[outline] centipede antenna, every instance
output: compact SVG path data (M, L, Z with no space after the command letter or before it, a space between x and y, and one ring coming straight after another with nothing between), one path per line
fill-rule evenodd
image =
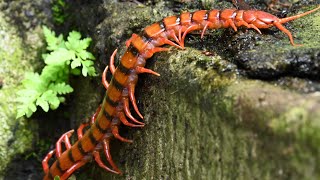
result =
M320 9L320 4L318 7L309 11L296 15L285 18L283 18L279 19L279 20L278 22L282 24L288 22L299 18L307 15L316 11Z

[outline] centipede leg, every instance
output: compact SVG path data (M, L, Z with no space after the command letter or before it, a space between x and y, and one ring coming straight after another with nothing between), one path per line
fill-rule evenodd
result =
M146 56L144 57L151 58L149 57L153 56L154 53L165 51L169 51L169 48L155 47L154 48L146 50L145 51L143 54Z
M144 127L144 125L140 125L139 123L139 125L133 124L129 122L128 121L125 116L123 112L122 112L119 114L119 118L122 123L127 126L134 127Z
M143 117L138 108L136 102L135 96L134 94L135 90L135 86L134 84L130 84L129 87L129 97L134 109L138 115L139 115L142 120L143 118Z
M286 33L289 38L290 41L293 46L301 46L301 44L295 44L291 33L288 29L286 29L281 23L277 22L272 23L280 30L285 33Z
M108 90L109 84L107 81L106 76L108 70L108 66L107 65L103 72L102 77L102 83L106 90L107 88Z
M117 174L122 174L122 173L115 164L112 159L112 157L110 151L110 147L109 142L110 144L110 138L106 138L104 139L103 140L103 146L105 155L107 160L114 170L115 171L119 173Z
M98 151L94 151L93 154L93 155L95 159L95 160L99 166L107 171L117 174L121 174L120 173L111 169L104 164L101 159L100 155Z
M115 138L119 139L121 141L131 143L134 141L121 137L123 136L120 136L118 128L118 126L114 125L116 126L112 126L111 128L112 134L113 134Z
M95 121L101 109L101 104L97 109L93 116L91 117L90 124L89 123L85 123L81 124L77 130L78 139L81 139L83 136L83 129L89 125L92 125Z
M232 19L228 19L227 21L230 26L232 27L235 32L237 32L237 28Z
M260 30L254 25L253 24L249 24L246 22L242 20L242 21L237 22L237 26L240 27L241 26L245 26L245 27L254 29L260 34L262 34Z
M161 41L165 44L166 44L176 47L180 49L184 49L184 47L180 45L178 45L172 41L171 41L166 38L159 38L159 41Z
M131 37L129 37L131 38L127 40L126 43L125 42L127 49L129 47L134 37L135 39L138 35L134 33L133 33Z
M156 72L146 68L139 66L138 65L135 69L138 74L145 73L154 74L152 75L160 76L160 74Z
M82 123L77 130L78 139L81 139L83 136L83 129L89 125L89 123Z
M55 152L55 150L51 150L45 157L42 162L42 165L44 173L47 174L49 171L49 167L48 163L51 158Z
M114 74L115 70L114 61L115 56L117 52L117 49L115 49L112 55L111 55L109 64L111 73Z
M61 143L63 142L65 145L66 149L70 149L71 148L71 144L69 139L72 134L74 131L75 130L71 130L67 132L62 135L56 143L56 156L57 158L61 156Z
M179 44L181 46L180 38L179 40L178 38L173 30L169 31L171 32L168 32L169 37L174 38L172 39L176 41L175 42Z
M209 24L209 22L207 22L203 29L201 33L201 40L204 36L204 34Z
M129 119L130 119L134 122L138 124L144 125L145 124L141 122L134 118L131 113L129 107L129 102L128 98L124 97L122 101L123 103L124 111L127 117L129 117Z
M190 32L198 29L198 25L192 25L188 27L184 32L181 38L181 42L180 40L181 43L181 46L184 47L184 43L186 35Z
M66 180L72 173L73 175L73 172L81 167L85 164L87 163L87 161L83 160L81 161L80 161L76 163L67 170L60 178L60 180Z

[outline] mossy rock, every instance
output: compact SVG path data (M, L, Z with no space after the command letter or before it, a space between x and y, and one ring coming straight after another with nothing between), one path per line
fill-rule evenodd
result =
M319 49L318 44L320 40L318 36L309 36L319 32L316 25L319 12L306 17L307 21L301 19L287 25L289 30L298 35L297 42L303 41L304 47L292 47L284 34L276 29L263 31L262 35L250 30L240 29L238 33L231 30L219 30L209 33L202 41L197 34L189 34L186 40L187 48L183 51L172 49L168 52L159 53L149 60L148 67L160 73L160 78L141 74L136 93L139 107L145 117L146 126L141 129L122 127L120 135L133 139L134 144L125 144L116 140L112 142L111 149L114 161L125 174L121 176L111 174L101 169L94 163L89 163L76 174L77 179L259 179L320 179L319 168L320 153L317 147L319 143L319 89L317 65ZM133 33L139 33L142 28L169 15L176 14L184 10L194 11L199 6L168 1L149 1L143 6L128 2L103 1L103 5L96 2L95 12L92 11L92 5L78 3L74 6L81 20L77 22L84 32L91 33L95 42L95 51L99 56L100 61L98 65L102 70L108 58L116 47L120 47L119 55L125 51L124 42ZM74 103L75 117L83 116L83 110L87 115L88 108L78 104L86 104L86 99L90 99L90 108L96 99L96 108L99 103L98 97L81 92L81 101ZM298 69L300 64L287 60L290 54L313 62L305 65L305 69L295 73L291 71ZM232 7L231 3L225 2L206 5L215 8ZM290 14L296 14L304 2L300 2L292 7ZM92 19L98 14L103 16L94 28ZM315 7L309 4L302 11ZM78 124L82 123L83 119L79 117ZM261 8L266 6L257 4ZM306 71L309 67L313 71Z
M1 66L0 73L0 79L1 83L0 92L1 103L0 110L0 135L1 139L0 146L0 179L14 179L39 178L38 171L40 165L39 157L34 151L34 146L37 142L38 138L38 122L33 119L22 118L16 119L17 111L17 92L21 87L21 81L27 71L37 71L43 64L41 57L41 53L44 47L42 31L40 25L47 20L45 13L41 13L38 5L40 4L44 7L43 1L26 1L22 2L14 1L6 1L0 0L0 62ZM35 167L34 162L39 163Z

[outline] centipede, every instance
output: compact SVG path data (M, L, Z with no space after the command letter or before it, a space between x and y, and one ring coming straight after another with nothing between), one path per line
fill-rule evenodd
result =
M287 35L292 46L300 46L296 44L290 31L283 26L284 23L303 17L320 9L319 5L310 11L284 18L279 18L269 13L258 10L227 9L221 10L214 9L210 10L201 10L193 12L184 12L179 15L166 17L159 21L144 28L140 34L132 34L130 39L126 41L126 50L122 56L119 64L116 68L114 64L117 48L112 54L110 58L110 62L103 72L102 77L102 84L106 88L106 92L101 104L92 117L89 123L85 123L80 126L77 131L78 140L72 145L70 138L75 130L71 130L63 134L56 143L55 148L46 155L42 162L44 173L44 180L51 180L58 176L63 180L67 179L78 169L87 163L93 160L103 169L109 172L117 174L123 174L112 160L110 145L110 141L114 138L127 143L132 143L132 141L123 137L119 134L119 126L122 124L134 128L141 128L146 125L141 121L143 117L138 108L135 96L135 90L138 79L138 75L142 73L148 73L156 76L160 76L160 74L150 69L145 68L147 59L151 58L155 53L169 50L169 48L163 46L172 46L181 49L185 49L184 42L188 33L199 30L201 38L203 38L207 30L226 28L231 28L236 32L239 27L243 27L254 30L261 34L260 29L266 29L274 26ZM108 167L101 159L100 152L103 152L109 165ZM106 74L110 71L112 75L110 82L106 81ZM140 119L135 118L130 111L130 105ZM53 161L50 167L49 161Z

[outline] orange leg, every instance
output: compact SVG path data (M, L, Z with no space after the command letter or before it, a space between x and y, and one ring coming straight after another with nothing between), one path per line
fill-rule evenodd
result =
M51 150L45 157L42 162L42 165L44 173L47 174L49 171L49 167L48 162L51 158L55 152L55 150Z
M294 43L293 38L291 32L282 25L282 24L299 18L307 15L316 11L320 9L320 6L318 6L318 7L309 11L296 15L284 18L279 19L273 22L273 25L277 27L280 30L285 33L286 33L289 38L290 41L293 46L301 46L299 45Z
M124 97L122 101L123 103L124 111L127 117L129 117L129 119L130 119L134 122L138 124L144 125L145 124L141 122L134 118L131 113L129 107L129 101L127 97Z
M138 65L135 69L138 74L143 73L148 73L158 76L160 76L160 74L156 72L146 68L139 66Z
M102 77L102 83L107 90L109 86L109 84L106 79L106 77L107 71L110 65L110 70L112 74L113 75L115 71L116 67L115 69L114 63L114 59L117 52L117 49L115 49L115 50L111 56L109 62L109 66L106 66L106 67L103 72Z
M81 139L83 136L83 129L89 125L89 123L84 123L82 124L81 124L77 130L78 139ZM94 123L101 109L101 104L97 109L93 116L91 117L90 124L91 125Z
M66 150L71 148L71 144L69 139L72 134L74 131L75 130L70 130L62 135L56 143L56 147L55 149L50 151L45 157L42 162L43 169L45 173L48 173L49 169L48 161L52 158L53 154L55 154L57 158L61 156L61 143L65 143Z
M203 29L201 33L201 40L204 36L204 34L210 22L207 22Z
M142 120L143 118L143 117L139 110L137 105L136 103L135 94L134 96L135 88L135 84L129 84L129 89L128 87L129 91L129 97L134 109L138 115L139 115Z
M89 125L89 123L82 123L77 130L78 139L81 139L83 136L83 129Z
M159 38L159 42L160 40L161 44L163 43L164 44L168 44L168 45L176 47L180 49L184 49L182 46L178 45L172 41L167 39L168 38Z
M108 66L107 65L103 72L102 77L102 83L106 90L107 88L108 90L109 84L106 79L106 75L108 70Z
M125 116L123 112L122 112L120 113L119 114L119 118L122 123L127 126L134 127L144 127L144 125L138 124L140 125L133 124L129 122L128 121Z
M169 48L155 47L154 48L145 50L143 53L147 59L151 57L151 55L152 57L154 53L165 51L169 51Z
M99 166L107 171L117 174L121 174L120 173L111 169L104 164L101 159L100 155L98 151L94 151L93 154L95 160Z
M181 38L181 46L184 47L184 43L186 35L190 32L198 29L199 27L199 25L192 25L188 27L184 32Z
M71 144L69 139L72 134L74 131L75 130L71 130L67 132L62 135L56 143L56 156L57 158L61 156L61 143L64 142L66 149L70 149L71 148Z
M289 38L290 42L293 46L301 46L301 44L295 44L292 36L291 32L287 29L280 23L278 22L274 22L274 25L280 30L285 33L286 33Z
M111 127L112 134L113 134L115 138L119 139L121 141L131 143L134 141L121 137L123 136L120 136L119 132L118 127L119 126L115 125Z
M169 37L174 39L174 41L180 45L181 48L181 42L179 38L178 40L178 38L173 30L170 30L168 33Z
M109 67L110 65L110 70L112 74L113 75L115 71L114 60L115 56L117 52L117 50L116 48L110 58Z
M103 144L105 156L106 156L107 160L112 167L117 173L118 171L118 174L122 174L122 173L115 164L112 159L112 157L110 151L110 145L109 147L110 138L107 138L103 140Z
M254 25L253 24L249 24L246 22L242 20L242 21L237 22L237 26L240 27L240 26L244 26L248 28L252 28L256 30L259 34L262 34L260 30Z
M137 37L138 35L134 33L133 33L130 39L126 41L126 44L125 42L127 49L129 47L133 39Z

